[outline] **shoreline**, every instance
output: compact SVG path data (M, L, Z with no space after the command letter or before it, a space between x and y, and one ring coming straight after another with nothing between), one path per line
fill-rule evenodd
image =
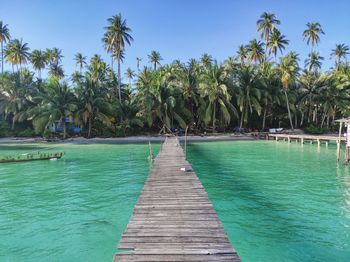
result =
M36 137L30 138L8 137L0 138L0 144L18 144L22 143L29 144L100 144L104 144L102 143L111 144L141 143L154 142L163 142L166 136L132 136L128 137L124 137L102 138L97 137L88 139L83 137L79 137L69 138L65 140L55 141L50 142L42 138ZM222 141L237 141L241 140L248 141L260 140L259 138L250 134L241 135L229 134L221 134L217 135L196 136L196 135L187 136L187 142L199 142ZM179 139L181 143L185 140L185 136L180 136Z

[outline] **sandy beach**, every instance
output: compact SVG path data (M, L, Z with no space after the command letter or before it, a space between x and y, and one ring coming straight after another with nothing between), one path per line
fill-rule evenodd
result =
M101 138L98 137L89 139L83 137L79 137L69 138L65 140L55 141L48 141L42 138L38 137L27 138L19 137L10 137L0 138L0 144L17 143L45 143L49 144L58 143L63 143L82 144L105 143L135 143L156 142L161 142L165 140L165 136L132 136L128 137ZM245 135L237 134L218 134L214 135L198 136L192 135L194 136L189 135L187 138L187 141L196 141L200 142L209 141L222 141L245 140L258 140L258 138L250 134L243 134ZM185 136L179 136L180 141L184 141Z

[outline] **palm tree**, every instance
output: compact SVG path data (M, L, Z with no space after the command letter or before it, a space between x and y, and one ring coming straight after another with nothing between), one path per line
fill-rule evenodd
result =
M260 77L260 73L257 67L253 65L250 64L246 65L240 65L236 72L236 77L235 86L237 90L238 95L237 96L237 104L240 111L241 111L240 128L242 128L244 123L248 121L248 114L253 112L255 110L260 116L261 110L261 106L259 101L261 97L261 93L260 89L262 85Z
M34 69L38 71L38 76L41 80L41 73L42 69L44 69L47 63L47 56L43 51L39 50L35 50L31 53L30 60L32 64Z
M321 26L320 23L316 22L307 23L307 28L303 33L303 38L307 40L307 44L308 46L311 42L312 50L315 44L317 45L320 41L320 34L324 34L324 31L323 31Z
M4 73L0 75L0 113L5 115L5 119L8 115L12 115L12 122L11 129L13 130L15 126L15 122L18 121L18 117L20 112L25 105L26 101L25 96L25 88L20 84L19 75L15 74Z
M62 61L63 56L62 54L62 50L57 48L52 48L54 49L46 49L46 53L48 61L49 61L50 65L53 65L57 67Z
M105 97L105 93L106 91L104 86L94 79L93 74L88 72L80 88L77 89L77 93L79 108L77 112L81 119L83 123L88 125L88 133L87 137L90 138L92 129L92 121L97 119L108 126L111 126L112 122L111 112L112 107Z
M161 66L160 61L163 60L159 52L156 51L152 51L150 55L148 55L149 61L149 63L153 64L154 71L158 70L157 69L157 65Z
M138 57L136 57L137 64L138 74L140 71L140 63L142 60L142 58Z
M68 117L72 117L77 108L76 98L69 87L66 83L61 83L56 79L51 79L44 88L35 99L41 102L37 105L41 108L39 115L34 116L46 119L47 124L54 123L55 121L59 121L63 127L63 138L65 139L67 135L66 118Z
M332 51L331 56L335 58L335 63L338 71L342 58L346 60L346 57L349 53L349 46L348 46L344 44L337 44L334 50L333 48Z
M322 62L324 59L324 57L320 56L319 52L311 52L308 54L308 58L305 61L305 67L308 67L308 70L311 71L315 71L315 72L321 69L322 64L321 60Z
M212 56L206 53L205 53L201 56L200 61L201 65L205 68L207 68L211 66L213 62L213 60Z
M131 80L136 76L134 71L130 68L127 68L127 69L125 73L126 78L129 79L129 85L131 85Z
M242 66L244 64L245 60L247 57L247 50L245 46L244 45L240 45L238 49L237 54L239 60Z
M297 60L295 58L295 53L291 53L281 59L281 62L279 66L278 65L278 70L280 74L281 84L282 82L283 91L285 95L288 113L291 128L293 131L293 125L290 111L290 107L287 92L290 84L295 81L297 74L299 69Z
M113 40L113 34L109 33L106 32L103 37L102 40L104 47L107 52L111 54L111 67L113 71L114 63L114 50L115 48Z
M4 43L5 43L10 40L10 33L7 24L3 24L2 20L1 22L0 20L0 37L1 49L1 53L2 71L1 71L3 74L4 60Z
M26 64L30 57L30 55L29 48L27 43L23 43L22 38L21 40L15 39L9 42L6 48L5 52L5 56L8 62L12 64L12 67L17 65L17 72L18 70L18 64L21 70L21 68L22 64Z
M257 39L254 39L250 41L246 48L247 48L247 50L248 58L249 62L262 62L264 59L264 48L263 50L264 43L260 42L262 41L257 41Z
M82 53L79 53L75 54L75 55L74 59L76 63L76 64L79 68L80 72L80 74L82 74L82 70L85 65L86 65L86 61L87 57L82 55Z
M212 66L208 67L208 71L203 72L203 73L200 77L199 89L202 96L208 99L208 103L205 105L206 107L204 115L204 121L208 124L211 120L212 122L213 133L216 129L217 109L220 112L223 119L226 124L231 121L231 116L229 110L233 112L236 115L238 115L236 110L230 102L231 97L228 91L228 88L225 79L225 71L223 67L219 65L215 62Z
M126 42L129 46L133 40L133 38L131 35L132 30L126 25L126 20L122 18L121 14L117 14L107 20L109 24L105 29L106 29L105 37L103 38L108 39L109 44L112 48L111 50L112 54L116 52L118 53L117 57L118 67L118 86L117 86L119 97L119 101L121 104L121 70L120 66L121 58L120 52L125 49Z
M56 77L56 78L60 79L64 77L64 71L62 66L61 65L51 64L49 70L48 74L52 77Z
M284 46L289 44L289 40L286 39L285 36L280 33L280 31L275 28L274 28L271 34L267 43L267 47L269 48L269 52L270 54L272 53L274 54L275 62L277 57L277 52L278 50L282 53L285 48L286 47Z
M260 17L260 18L257 22L258 29L256 30L259 32L261 32L261 39L264 39L265 41L265 59L266 61L267 46L269 42L270 38L270 34L274 31L275 27L275 26L280 24L280 20L277 19L275 14L266 12L264 12Z

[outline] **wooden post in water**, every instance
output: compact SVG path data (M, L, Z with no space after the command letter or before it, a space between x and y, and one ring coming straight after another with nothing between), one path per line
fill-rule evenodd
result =
M149 159L152 164L154 160L154 155L153 151L150 140L149 143Z
M343 122L341 121L340 120L339 127L339 134L337 142L337 162L339 162L340 158L341 142L341 135Z
M185 154L185 158L187 161L187 138L188 126L186 126L185 133L185 143L184 148Z
M349 161L349 155L350 139L350 123L346 123L347 131L345 150L344 164L347 165L348 165Z

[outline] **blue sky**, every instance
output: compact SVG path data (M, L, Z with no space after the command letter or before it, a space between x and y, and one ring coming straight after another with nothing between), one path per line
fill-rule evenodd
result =
M107 24L106 19L115 14L121 13L133 31L134 42L126 50L126 58L123 68L123 72L128 66L136 70L136 57L143 57L142 65L147 65L148 60L147 55L153 50L159 51L164 59L163 63L171 62L176 59L186 61L190 58L198 58L206 51L219 61L233 55L240 44L246 44L250 40L260 36L256 31L256 22L262 12L266 11L274 12L281 21L280 30L291 41L287 51L292 50L301 54L301 65L310 49L303 40L302 35L308 21L316 21L320 22L326 34L322 36L320 45L315 49L325 57L324 69L328 69L332 64L329 55L336 43L345 43L350 45L350 36L349 32L350 20L348 13L350 9L350 2L345 0L330 1L322 0L314 1L290 0L247 0L243 1L225 0L176 0L171 1L161 0L64 0L57 1L39 0L0 0L0 20L9 25L13 38L21 38L28 43L31 50L57 47L63 50L63 63L66 75L72 73L75 68L73 57L76 52L80 52L89 57L96 53L102 55L107 61L111 61L103 48L101 40L104 32L104 28Z

